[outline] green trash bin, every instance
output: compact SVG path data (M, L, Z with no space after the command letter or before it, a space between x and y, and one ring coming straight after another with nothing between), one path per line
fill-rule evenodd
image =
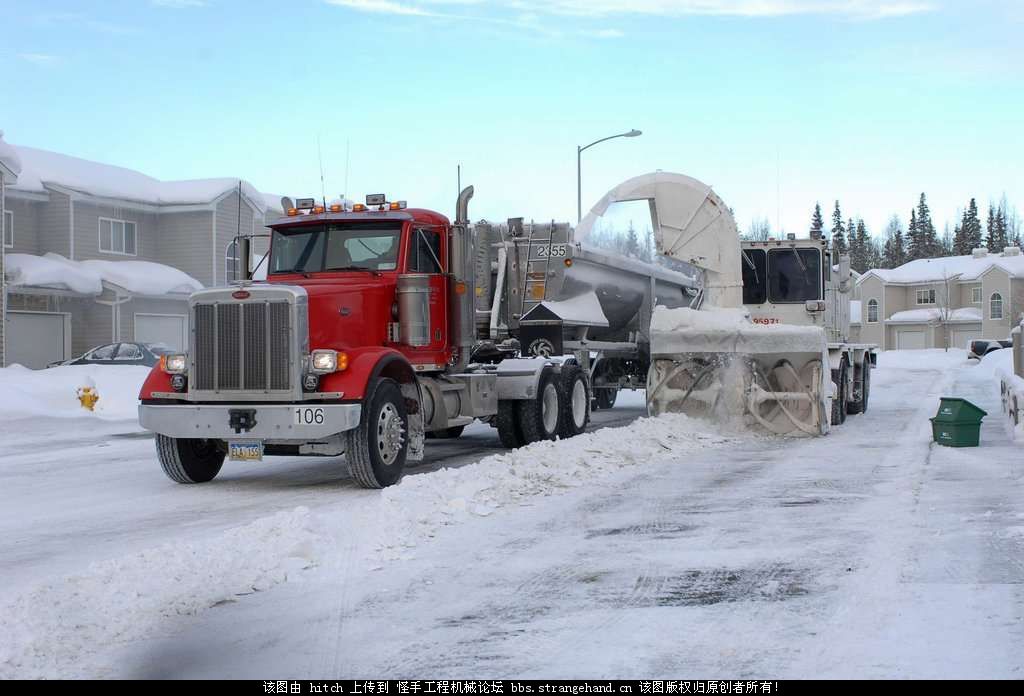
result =
M930 419L932 424L934 441L940 445L952 447L978 447L980 438L980 428L983 418L988 413L967 400L956 397L942 397L937 415Z

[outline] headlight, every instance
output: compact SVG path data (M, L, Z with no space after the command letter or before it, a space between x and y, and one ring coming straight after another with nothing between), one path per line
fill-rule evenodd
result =
M327 349L315 350L311 353L310 364L310 371L315 374L327 374L347 369L348 357L346 353Z
M187 356L184 354L169 354L161 357L161 366L164 372L171 374L184 374L187 370Z

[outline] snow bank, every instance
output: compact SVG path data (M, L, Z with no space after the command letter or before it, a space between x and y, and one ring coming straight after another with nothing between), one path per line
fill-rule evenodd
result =
M72 261L58 254L50 252L42 256L23 254L7 254L7 269L12 286L37 286L65 288L77 293L95 295L102 293L104 283L116 285L134 294L157 296L169 294L188 294L203 287L200 282L183 272L170 266L146 261L116 261L96 260Z
M742 308L722 308L710 307L700 310L686 308L670 309L658 305L652 316L651 326L652 352L662 356L684 352L721 352L754 354L777 353L822 353L826 347L825 333L821 327L780 324L765 325L751 322L748 311Z
M41 370L31 370L18 365L0 369L0 419L14 419L35 415L64 418L98 418L106 420L137 420L138 394L151 368L142 366L92 365L70 365ZM93 412L82 407L77 398L77 389L91 386L100 396Z
M64 288L80 294L97 295L102 292L102 278L95 272L75 264L56 254L49 253L43 256L9 252L6 256L6 270L10 286L28 286Z
M908 350L886 350L878 353L878 366L895 370L908 369L922 369L950 368L967 364L967 353L965 349L951 348L947 351L942 349ZM871 375L873 381L876 375Z
M897 312L890 317L889 322L924 322L939 321L943 315L943 310L936 308L929 308L925 309L916 309ZM950 309L946 321L955 322L982 322L982 309L973 307Z
M654 418L640 418L624 428L606 428L567 440L539 442L526 447L485 458L476 463L454 469L444 469L427 475L406 477L400 484L382 491L378 503L379 508L372 516L378 532L376 551L381 559L407 558L412 548L436 535L441 528L473 516L485 516L505 507L519 505L533 497L555 494L639 465L649 466L661 461L677 461L681 454L730 442L729 438L707 432L709 425L705 422L692 420L681 414L672 414Z
M0 679L76 678L88 669L82 658L116 642L129 642L160 631L161 625L177 616L193 614L223 602L234 601L237 596L262 591L293 578L298 572L315 564L323 551L324 536L305 506L281 512L199 542L175 542L122 558L92 564L86 572L41 585L11 602L0 611Z
M80 262L81 266L94 271L105 281L123 288L134 294L159 296L172 293L187 294L204 288L201 283L184 272L170 266L146 261L121 261L87 260Z

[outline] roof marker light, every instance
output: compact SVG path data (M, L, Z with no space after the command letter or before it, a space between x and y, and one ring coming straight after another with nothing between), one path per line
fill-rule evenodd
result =
M366 205L358 203L355 203L352 208L353 212L363 212L367 210L367 209Z
M321 205L316 205L312 210L313 214L321 214L325 212L325 208Z
M298 209L293 207L288 209L287 214L289 216L297 216L299 213Z
M342 205L340 204L334 203L336 204L331 204L329 210L333 213L338 213L342 212Z

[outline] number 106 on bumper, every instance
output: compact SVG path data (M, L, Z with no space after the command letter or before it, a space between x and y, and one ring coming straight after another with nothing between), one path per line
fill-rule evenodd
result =
M293 421L295 425L322 425L325 421L325 413L323 408L313 407L300 407L294 409L293 416Z

